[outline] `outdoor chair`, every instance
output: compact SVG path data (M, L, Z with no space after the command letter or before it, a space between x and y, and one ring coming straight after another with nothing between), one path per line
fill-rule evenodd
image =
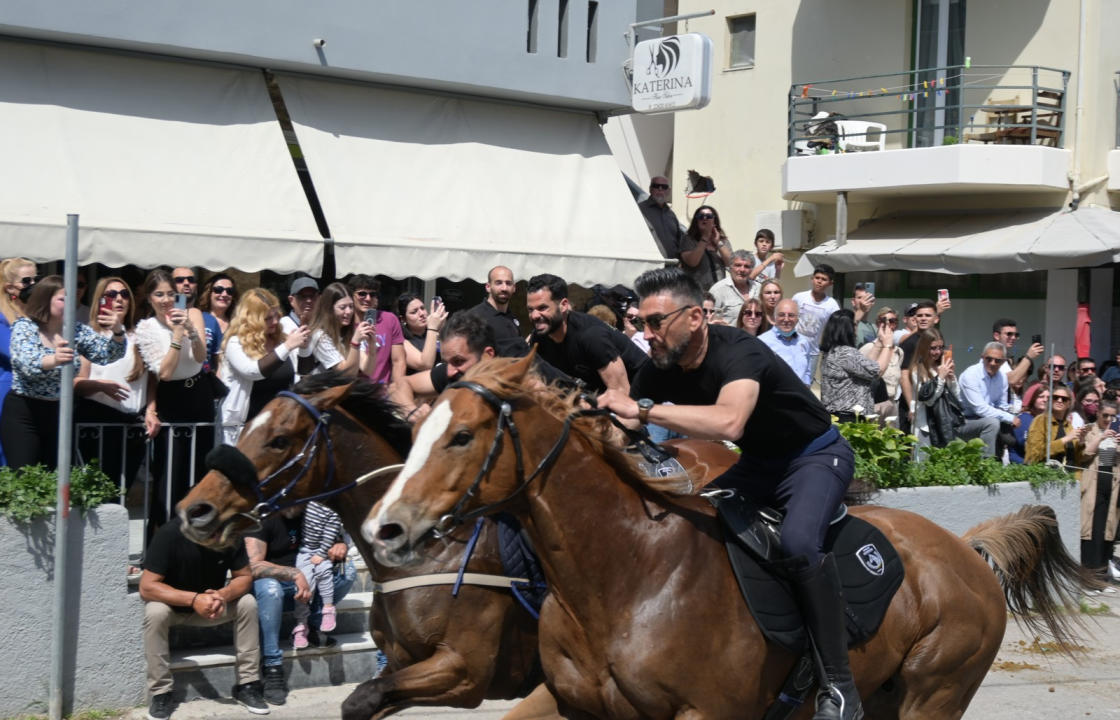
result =
M839 120L835 122L839 129L841 149L846 152L852 152L874 150L880 151L885 150L885 137L886 125L881 123L853 120ZM873 135L876 139L872 140Z

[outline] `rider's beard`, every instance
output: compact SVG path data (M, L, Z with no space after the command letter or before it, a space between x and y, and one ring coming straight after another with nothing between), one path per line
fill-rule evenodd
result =
M678 345L674 347L669 345L667 342L654 340L650 344L650 359L657 368L664 370L669 369L678 364L684 353L687 348L688 342L682 342Z

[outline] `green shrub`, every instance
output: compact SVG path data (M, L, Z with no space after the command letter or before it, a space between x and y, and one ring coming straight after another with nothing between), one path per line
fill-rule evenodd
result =
M929 447L919 448L919 452L925 456L922 461L913 463L909 466L903 486L910 487L960 485L988 485L1000 481L999 476L1003 464L992 458L985 458L983 454L985 445L981 439L964 440L955 439L943 448Z
M855 454L855 477L868 482L878 487L899 487L905 477L916 438L891 427L881 428L874 422L851 422L838 425L839 431L852 446Z
M40 465L32 465L15 470L9 467L0 467L0 514L18 522L25 523L35 518L47 515L56 508L57 488L57 473ZM93 460L90 464L71 468L70 491L71 506L82 511L95 507L118 496L118 488Z

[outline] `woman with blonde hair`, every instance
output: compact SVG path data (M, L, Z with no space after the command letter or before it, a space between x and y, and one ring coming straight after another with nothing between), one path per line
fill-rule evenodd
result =
M1074 428L1071 421L1072 410L1074 395L1065 385L1054 384L1050 399L1049 414L1043 413L1034 418L1028 432L1024 460L1026 464L1034 464L1043 463L1051 459L1067 465L1079 465L1085 436L1091 427L1085 424L1080 428Z
M297 355L294 351L310 336L309 327L301 326L286 334L280 326L281 312L279 300L270 292L262 288L253 288L243 295L223 341L219 377L230 389L222 403L221 414L225 443L234 444L246 419L255 416L279 391L289 389L295 380Z
M354 303L348 287L337 281L326 286L320 294L308 326L311 334L313 346L328 342L344 360L332 369L352 375L357 371L366 376L374 370L377 356L376 347L372 353L361 353L362 340L369 341L375 337L374 325L363 320L359 322L355 316ZM315 370L322 370L322 366L317 366Z
M0 296L0 406L12 386L12 369L10 351L11 328L17 319L25 314L24 303L21 298L21 292L25 287L29 291L35 281L36 267L32 261L22 258L9 258L0 263L0 279L3 283L4 291ZM0 465L7 464L2 448L0 448Z
M774 280L767 280L760 286L759 297L762 300L763 308L766 314L768 325L772 326L775 322L775 316L777 304L784 298L783 291L780 284Z

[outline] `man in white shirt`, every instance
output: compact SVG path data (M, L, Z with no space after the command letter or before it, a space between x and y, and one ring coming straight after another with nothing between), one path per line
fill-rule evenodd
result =
M967 368L958 378L962 409L967 423L959 430L962 438L980 437L986 443L985 456L995 457L997 439L1001 422L1017 427L1020 423L1019 418L1012 412L1007 393L1007 377L1000 372L1000 367L1006 362L1006 349L1001 343L992 341L985 345L980 362Z

